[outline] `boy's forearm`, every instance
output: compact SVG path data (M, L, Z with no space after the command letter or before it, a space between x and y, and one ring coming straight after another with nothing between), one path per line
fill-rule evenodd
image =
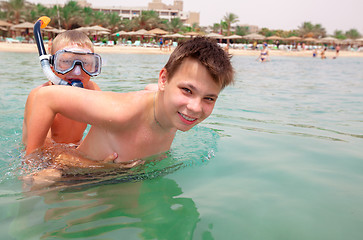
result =
M26 129L27 133L27 139L26 156L32 152L43 145L48 132L50 128L56 113L55 113L51 107L51 100L52 96L46 91L39 91L35 96L31 114L28 116Z

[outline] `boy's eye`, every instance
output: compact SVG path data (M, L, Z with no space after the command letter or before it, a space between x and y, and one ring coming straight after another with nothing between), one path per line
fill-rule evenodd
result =
M216 101L215 100L214 98L210 97L206 97L205 100L212 102Z
M187 93L192 93L190 89L186 88L182 88L183 91Z

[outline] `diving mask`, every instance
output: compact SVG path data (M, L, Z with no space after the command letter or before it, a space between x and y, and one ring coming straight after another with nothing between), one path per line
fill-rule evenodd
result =
M60 74L65 74L73 70L76 65L80 65L84 72L93 77L99 75L101 71L102 60L100 56L97 54L90 52L71 51L67 50L59 50L50 58L50 62L53 67L54 71Z

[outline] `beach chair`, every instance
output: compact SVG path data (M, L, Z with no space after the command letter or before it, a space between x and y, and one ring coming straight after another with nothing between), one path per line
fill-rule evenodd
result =
M107 46L114 46L114 41L110 40L108 41L107 42Z
M19 43L21 42L17 39L10 38L6 38L6 42L9 43Z
M173 42L173 46L175 49L178 45L178 42Z
M139 47L141 42L138 40L137 40L131 45L134 47Z

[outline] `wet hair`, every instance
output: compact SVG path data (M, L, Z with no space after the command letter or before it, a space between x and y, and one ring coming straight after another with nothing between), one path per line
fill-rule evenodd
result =
M200 62L204 66L205 66L214 81L221 86L221 89L229 85L234 82L234 71L230 61L231 57L232 56L227 53L213 40L203 37L196 37L181 44L174 50L165 66L168 76L170 80L177 71L179 67L182 63L184 59L188 58L192 58Z
M81 31L77 30L69 30L57 35L54 39L52 43L51 52L53 54L55 54L55 49L60 45L75 45L88 48L92 50L93 53L94 49L93 44L91 41L88 36Z

